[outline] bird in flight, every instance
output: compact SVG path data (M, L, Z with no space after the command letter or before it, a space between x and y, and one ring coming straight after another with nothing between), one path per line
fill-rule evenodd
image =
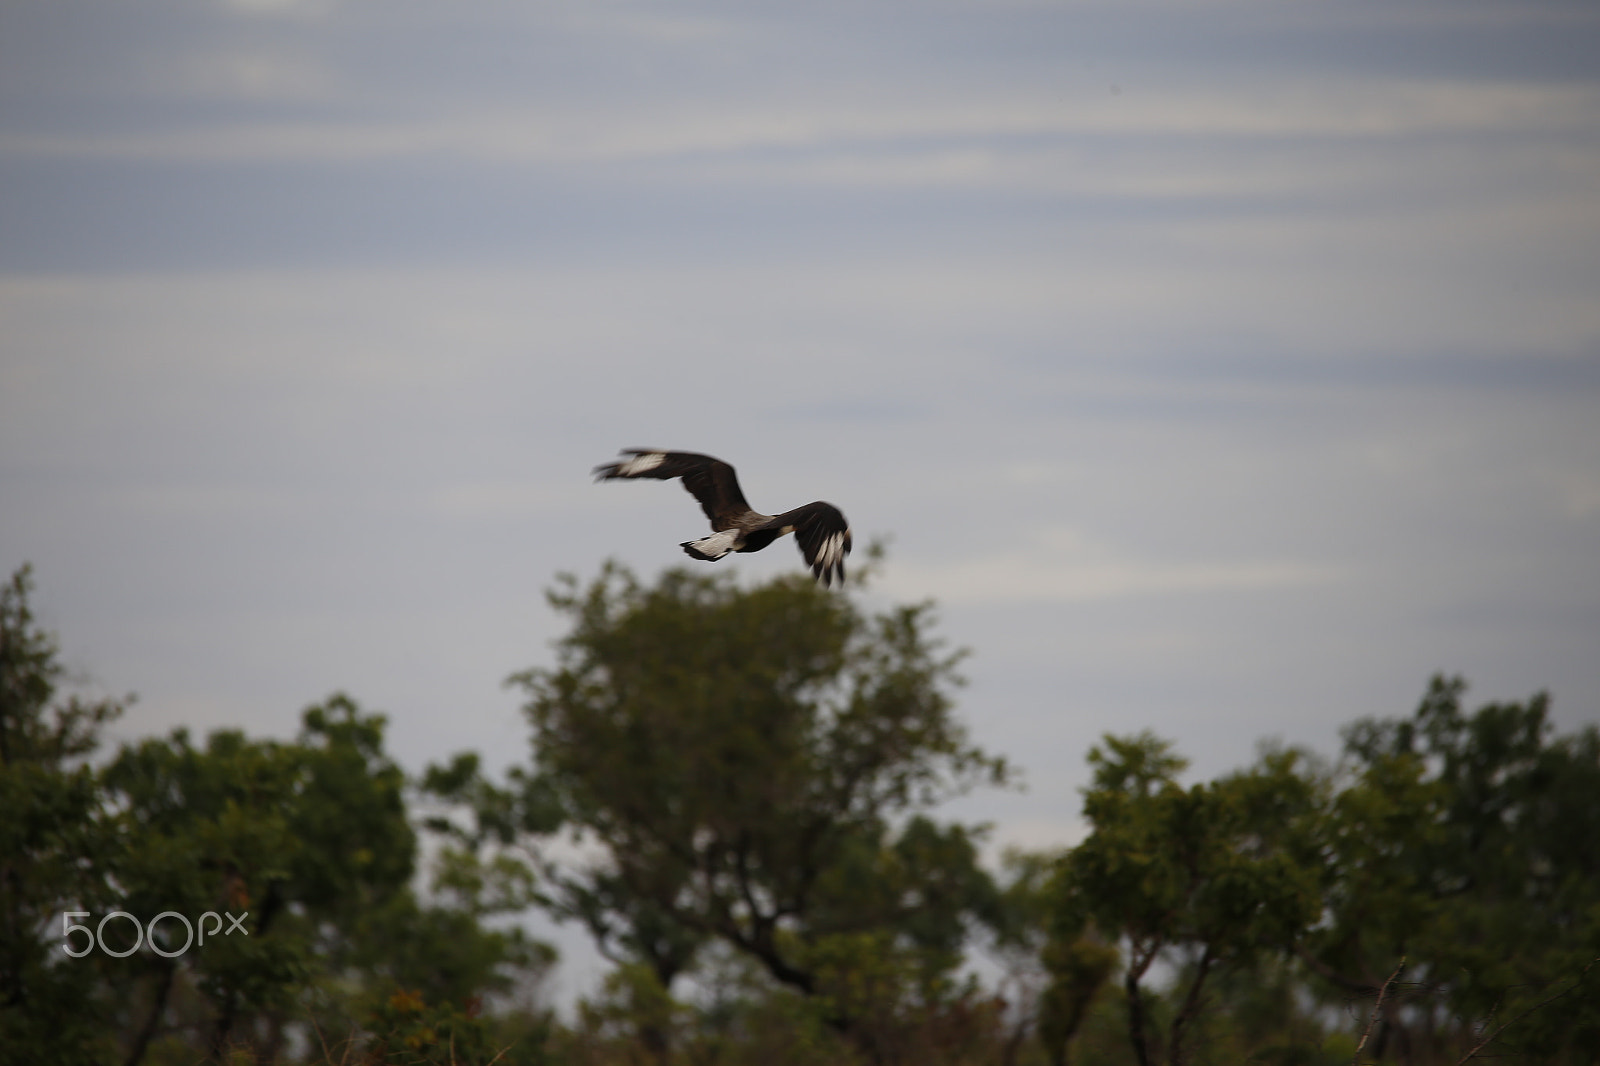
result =
M708 562L717 560L732 552L757 552L791 531L796 535L798 547L817 580L828 587L836 576L842 585L845 575L845 556L851 551L851 533L844 515L830 503L813 502L775 516L757 513L748 505L739 487L733 466L705 454L627 448L621 454L632 457L595 467L596 480L647 478L666 480L681 477L686 490L695 497L711 524L712 536L680 544L688 555Z

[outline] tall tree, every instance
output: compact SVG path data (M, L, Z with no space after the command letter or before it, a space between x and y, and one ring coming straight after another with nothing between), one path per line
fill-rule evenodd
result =
M517 930L491 929L482 921L496 909L467 862L444 863L435 878L443 902L425 903L411 889L417 843L405 802L406 780L383 749L384 720L341 695L306 710L300 735L291 741L253 739L236 730L217 731L198 744L184 731L125 745L101 766L88 763L102 725L122 711L122 703L64 696L56 639L37 625L29 605L30 574L24 567L0 591L0 1062L138 1066L140 1062L218 1060L244 1045L257 1061L270 1062L308 1035L312 1018L331 1036L370 1024L383 1031L356 1036L379 1061L390 1029L404 1032L406 1063L433 1051L461 1062L487 1062L501 1052L476 1010L482 999L548 967L552 953ZM101 924L115 910L129 916ZM77 929L63 937L64 917Z
M551 963L551 953L518 930L488 929L482 921L498 910L478 869L447 852L433 879L445 903L425 904L412 889L418 841L405 803L406 777L384 750L385 719L339 694L304 711L302 731L292 742L250 738L235 729L214 732L199 746L182 730L123 748L102 773L105 796L122 816L126 845L118 874L122 908L145 917L167 909L192 917L209 910L240 916L240 934L218 936L173 960L147 946L108 969L107 980L135 1010L124 1026L135 1033L126 1062L133 1065L153 1038L193 1048L189 1033L204 1033L199 1049L218 1060L235 1045L270 1063L289 1041L290 1030L314 1017L324 1034L347 1033L377 1011L379 1026L404 1025L455 1042L459 1051L483 1035L459 1012Z
M1521 1053L1542 1061L1592 1062L1600 1058L1600 948L1600 732L1593 724L1567 736L1554 735L1545 694L1517 703L1491 703L1469 714L1462 708L1463 681L1436 677L1412 717L1360 720L1345 731L1350 776L1329 813L1328 847L1335 875L1327 894L1328 918L1307 941L1302 957L1340 991L1375 990L1403 956L1412 995L1389 996L1374 1043L1378 1054L1458 1057L1498 1033L1487 1052Z
M403 801L404 775L382 750L383 718L364 713L349 697L337 696L304 712L302 734L293 742L251 739L236 730L217 731L198 747L184 730L124 747L102 773L106 796L122 814L128 845L119 878L125 910L147 917L168 909L193 918L207 911L249 914L241 935L223 935L172 960L147 947L115 969L113 980L129 988L142 976L153 987L140 1033L160 1032L174 978L198 991L207 1005L207 1046L214 1057L238 1041L272 1052L283 1040L283 1024L296 1010L302 992L362 917L408 891L416 846Z
M38 624L30 608L31 571L23 566L0 589L0 1045L18 1061L72 1064L101 1061L110 1054L105 1000L99 993L95 962L59 954L64 911L98 910L116 895L109 875L119 851L115 820L103 805L94 770L83 761L97 746L100 728L123 711L122 702L58 696L63 676L56 639Z
M882 936L908 950L927 969L913 984L924 995L959 957L962 917L992 903L993 886L977 868L968 830L907 817L976 782L1006 780L1005 764L971 745L951 710L957 655L943 653L929 634L929 607L908 605L868 618L847 598L800 579L781 578L746 590L727 577L673 570L647 588L623 568L610 564L586 589L569 577L549 597L572 620L555 668L519 673L534 734L536 779L558 800L568 824L603 849L604 861L569 875L569 906L585 908L588 921L613 921L642 958L652 958L646 944L692 945L697 937L716 937L757 961L776 982L828 1001L832 1023L846 1029L861 1022L867 1010L830 984L841 956L864 936Z
M1249 770L1185 788L1175 778L1185 765L1165 741L1145 734L1127 738L1108 736L1089 753L1095 780L1085 794L1084 811L1093 831L1064 860L1060 881L1061 927L1071 930L1091 925L1118 939L1126 948L1124 979L1129 1041L1140 1066L1163 1060L1177 1066L1189 1060L1210 982L1217 976L1252 964L1262 952L1285 951L1320 914L1322 874L1318 834L1318 793L1314 778L1300 772L1298 753L1276 751ZM1144 980L1154 962L1165 955L1182 965L1164 1035L1152 1016Z

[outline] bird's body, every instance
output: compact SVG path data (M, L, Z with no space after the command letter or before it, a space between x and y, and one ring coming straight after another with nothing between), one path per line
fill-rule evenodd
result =
M843 514L833 505L819 501L773 516L756 512L745 501L732 466L710 456L695 453L626 448L622 454L632 457L595 468L597 480L647 478L666 480L682 477L685 489L695 497L712 525L712 536L680 544L688 555L712 562L732 552L758 552L783 535L795 533L801 553L819 581L828 586L836 575L842 583L845 575L844 557L851 551L851 533Z

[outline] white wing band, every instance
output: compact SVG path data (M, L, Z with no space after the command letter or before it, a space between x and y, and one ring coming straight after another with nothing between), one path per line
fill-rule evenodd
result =
M637 456L632 459L617 464L616 476L625 477L630 477L645 473L656 468L662 464L666 457L665 453L657 452Z

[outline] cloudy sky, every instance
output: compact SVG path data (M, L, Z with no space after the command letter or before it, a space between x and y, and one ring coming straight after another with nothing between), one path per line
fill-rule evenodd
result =
M560 626L541 594L559 569L590 576L608 556L653 575L703 523L673 485L590 483L589 468L633 444L708 451L736 463L753 504L772 512L820 497L842 506L860 538L890 538L890 560L869 599L938 601L943 635L974 650L961 707L979 740L1023 766L1028 792L968 799L956 813L996 821L996 841L1041 845L1073 840L1085 750L1102 732L1154 728L1210 775L1247 762L1267 735L1334 751L1339 725L1361 714L1408 714L1434 671L1465 674L1478 702L1551 690L1562 728L1600 720L1600 13L1591 2L1272 2L1268 0L665 2L642 0L0 0L0 565L36 565L36 604L90 688L140 696L115 736L227 726L288 735L303 706L341 688L392 718L392 748L410 768L473 747L497 767L525 757L526 733L505 675L546 661ZM798 567L787 543L736 564L751 579Z

